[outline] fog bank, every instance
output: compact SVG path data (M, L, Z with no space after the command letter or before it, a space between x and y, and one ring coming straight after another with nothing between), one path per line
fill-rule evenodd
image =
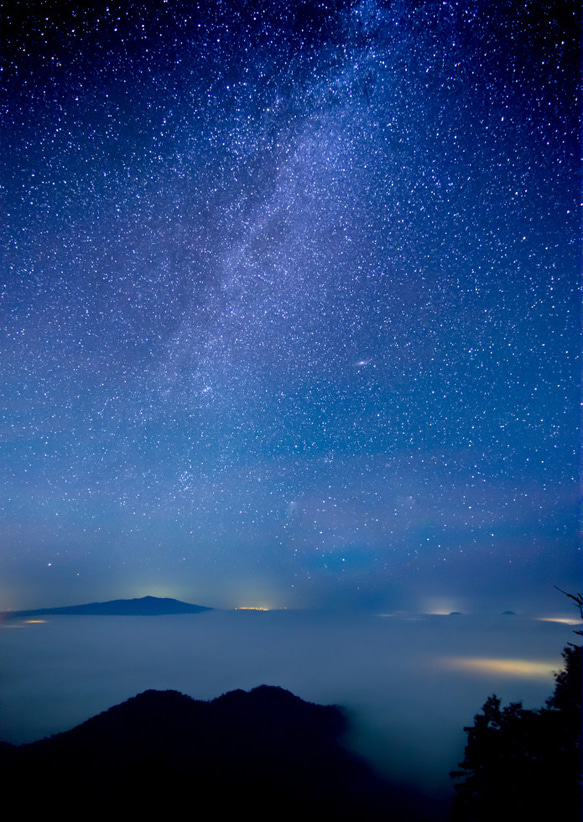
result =
M495 692L504 702L522 700L526 707L539 707L554 689L553 671L561 667L561 650L572 638L572 626L511 616L493 618L424 616L408 617L281 611L212 611L201 614L157 617L52 617L41 623L5 623L0 630L0 737L7 742L23 743L65 730L145 689L175 689L198 699L210 699L235 688L248 690L260 684L281 685L309 702L342 704L350 713L353 729L349 743L390 776L436 795L451 790L449 772L462 757L465 742L464 725L470 724L488 695Z

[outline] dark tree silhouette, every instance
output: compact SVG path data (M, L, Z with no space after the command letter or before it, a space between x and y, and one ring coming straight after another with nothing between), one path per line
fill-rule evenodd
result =
M480 713L475 716L473 726L465 728L468 736L464 759L451 777L458 780L451 818L457 822L501 822L523 818L552 818L581 819L581 666L582 646L570 643L563 651L564 669L556 675L555 691L543 708L536 710L523 709L521 701L502 708L499 698L494 695L488 698ZM581 594L569 596L582 608Z

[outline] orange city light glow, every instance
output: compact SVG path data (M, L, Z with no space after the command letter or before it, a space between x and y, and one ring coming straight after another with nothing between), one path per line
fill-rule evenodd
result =
M239 606L235 609L238 610L250 610L265 611L269 611L270 609L266 607L258 606Z

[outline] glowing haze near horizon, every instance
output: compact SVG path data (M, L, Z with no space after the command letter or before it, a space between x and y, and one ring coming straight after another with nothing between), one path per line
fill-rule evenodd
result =
M46 0L4 10L1 80L2 196L0 609L60 605L150 593L212 605L412 607L428 610L563 608L554 586L579 589L578 499L579 487L579 10L576 2L247 2L96 2L93 8Z

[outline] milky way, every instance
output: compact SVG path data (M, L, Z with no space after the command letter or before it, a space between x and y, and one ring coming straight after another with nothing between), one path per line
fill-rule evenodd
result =
M55 605L157 592L207 604L425 606L435 599L524 607L578 585L579 381L579 13L577 2L239 2L98 2L92 7L44 1L5 11L1 90L2 186L2 359L0 607Z

